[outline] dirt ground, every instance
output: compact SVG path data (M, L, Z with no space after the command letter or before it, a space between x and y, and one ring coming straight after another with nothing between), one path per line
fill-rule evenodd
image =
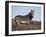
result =
M12 22L12 31L17 31L28 30L40 30L41 28L41 22L39 21L31 21L31 23L30 24L24 23L19 23L19 24L15 22L14 25Z

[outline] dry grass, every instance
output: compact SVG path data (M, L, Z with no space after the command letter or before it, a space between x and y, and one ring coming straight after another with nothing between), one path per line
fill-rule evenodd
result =
M16 31L27 30L40 30L41 28L41 22L39 21L40 22L36 21L31 21L30 24L17 22L18 23L14 22L16 23L12 23L12 31Z

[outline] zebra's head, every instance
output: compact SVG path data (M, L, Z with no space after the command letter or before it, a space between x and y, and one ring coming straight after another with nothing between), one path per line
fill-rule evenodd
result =
M31 20L34 16L34 10L31 9L31 10L28 15L29 19Z

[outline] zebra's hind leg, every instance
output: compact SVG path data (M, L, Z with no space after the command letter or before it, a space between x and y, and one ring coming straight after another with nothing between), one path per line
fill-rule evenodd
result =
M12 23L12 31L15 31L17 26L17 24L16 20L13 20Z

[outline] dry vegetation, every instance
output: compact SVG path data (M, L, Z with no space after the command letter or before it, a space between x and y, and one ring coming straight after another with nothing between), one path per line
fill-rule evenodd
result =
M18 31L23 30L37 30L41 29L41 22L39 21L31 21L30 24L18 22L16 22L16 21L12 23L12 31L15 31L18 30L16 31L20 30Z

